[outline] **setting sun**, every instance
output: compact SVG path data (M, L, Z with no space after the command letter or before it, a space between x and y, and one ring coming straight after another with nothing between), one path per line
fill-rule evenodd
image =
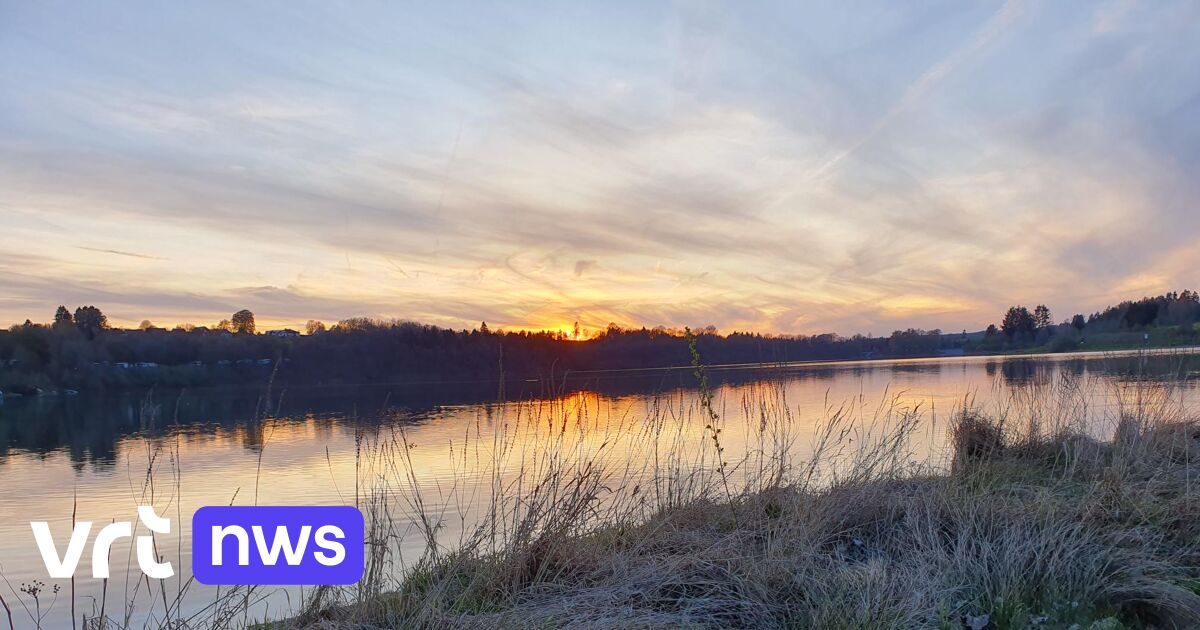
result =
M1200 388L1200 1L973 0L526 2L0 2L0 607L9 628L86 629L731 628L797 629L1200 628Z

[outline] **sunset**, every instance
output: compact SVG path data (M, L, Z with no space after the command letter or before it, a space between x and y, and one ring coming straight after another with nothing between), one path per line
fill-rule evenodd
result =
M1200 386L1200 6L1190 0L737 2L39 2L0 0L0 630L440 629L1117 630L1200 629Z
M1044 301L1060 312L1094 312L1114 300L1178 289L1195 280L1200 119L1200 50L1194 44L1197 7L1190 3L1108 3L1091 7L1009 2L919 8L887 3L836 8L702 4L360 7L352 11L317 4L292 13L260 7L81 5L68 12L44 5L8 4L0 10L0 210L0 272L6 278L0 320L38 320L49 303L102 302L115 323L210 324L243 307L275 326L362 316L406 319L459 328L485 321L510 328L688 325L771 333L888 333L897 328L981 329L1013 301Z

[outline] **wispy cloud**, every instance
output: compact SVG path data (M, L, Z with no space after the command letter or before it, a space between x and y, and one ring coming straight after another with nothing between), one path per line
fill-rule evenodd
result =
M0 266L5 278L0 320L48 317L47 305L69 302L103 303L119 320L206 321L247 306L268 322L289 323L363 315L414 319L448 325L542 326L623 324L708 325L782 332L888 332L896 326L980 328L1013 301L1046 302L1060 315L1095 309L1129 291L1195 284L1193 247L1200 225L1193 201L1200 195L1200 51L1192 42L1200 11L1192 2L1108 3L1088 14L1061 4L1012 1L920 8L883 2L860 5L583 5L397 8L320 6L300 11L181 5L131 13L95 2L66 14L38 5L7 6L0 48ZM123 38L93 26L116 19Z
M110 249L82 246L76 246L77 249L94 252L111 254L121 256L150 260L165 260L162 257Z

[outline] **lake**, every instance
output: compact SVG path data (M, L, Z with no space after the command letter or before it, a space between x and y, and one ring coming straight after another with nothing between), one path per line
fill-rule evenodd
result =
M638 478L664 445L696 451L683 463L704 465L707 417L700 405L696 377L686 369L571 374L557 382L462 382L291 389L282 386L142 392L8 399L0 408L0 591L18 626L71 627L71 582L47 579L28 521L48 520L62 550L74 519L96 521L93 533L112 520L136 521L136 506L148 504L172 520L173 534L157 538L158 551L175 566L176 576L159 585L142 580L128 540L114 545L111 557L113 576L106 584L90 577L90 542L75 578L74 616L104 612L137 628L165 616L206 619L217 589L188 583L190 515L203 505L362 504L366 489L381 482L411 495L420 490L424 509L440 515L438 541L448 547L485 509L489 486L519 481L522 471L534 470L546 444L557 444L556 458L597 457L624 479ZM721 417L723 458L734 463L768 439L799 462L812 452L814 436L830 417L839 417L858 439L898 418L916 418L910 457L935 466L943 462L947 421L968 400L986 411L1020 417L1034 408L1050 423L1075 423L1103 437L1121 412L1140 403L1160 406L1172 413L1191 413L1200 401L1194 390L1200 357L1191 350L1152 353L1085 353L1015 357L975 357L708 368L714 407ZM425 542L411 499L390 504L399 532L394 542L406 564L420 557ZM299 598L299 589L269 588L256 593L250 618L285 615ZM406 474L371 458L372 449L400 442ZM36 599L22 585L45 582Z

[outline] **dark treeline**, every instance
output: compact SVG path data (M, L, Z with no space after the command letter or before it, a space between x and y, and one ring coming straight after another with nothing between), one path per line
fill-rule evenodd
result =
M455 330L397 320L348 319L329 327L311 321L304 335L292 330L257 332L251 312L241 311L213 328L182 326L170 331L145 323L137 330L112 329L100 310L90 306L77 309L74 315L61 306L52 324L27 323L0 332L0 390L22 394L51 389L81 389L263 383L269 376L285 384L354 384L454 380L545 379L573 372L633 368L687 367L691 360L686 331L663 328L625 329L614 325L587 339L559 332L492 332L485 323L473 330ZM704 361L709 364L756 363L867 358L889 356L927 356L937 354L943 342L940 331L906 330L885 338L834 335L780 336L745 333L722 334L711 328L692 332Z
M1195 324L1200 318L1200 294L1187 290L1123 302L1087 316L1080 313L1055 324L1048 306L1039 305L1032 309L1024 306L1012 306L1004 314L998 327L993 323L980 335L968 336L963 348L968 352L999 352L1038 348L1055 352L1125 346L1152 341L1157 345L1195 344L1197 335Z
M1089 316L1086 321L1086 326L1097 331L1110 331L1124 329L1137 329L1155 326L1193 326L1200 318L1200 295L1190 290L1179 292L1173 292L1154 297L1149 297L1134 301L1126 301Z
M944 334L939 330L908 329L885 336L722 334L711 328L690 332L665 328L626 329L613 325L589 338L557 332L493 332L484 324L474 330L455 330L397 320L348 319L329 327L310 321L303 335L293 330L258 332L251 311L242 310L211 328L187 326L166 330L145 322L136 330L113 329L97 307L59 308L50 324L28 322L0 332L0 392L21 393L55 390L232 384L261 385L270 377L283 384L356 384L445 381L497 381L501 379L544 379L581 371L688 366L691 360L687 335L693 334L702 360L709 365L934 356L949 354L1003 352L1040 347L1055 351L1088 348L1088 341L1133 338L1137 331L1167 329L1182 340L1195 335L1194 323L1200 315L1200 299L1195 292L1186 291L1122 303L1086 317L1080 313L1055 325L1046 306L1009 308L1000 322L979 333Z
M489 332L485 325L470 331L457 331L405 322L358 319L340 323L324 333L297 338L288 351L287 375L307 381L327 381L334 378L349 382L372 382L399 377L431 375L441 378L496 378L502 373L509 378L545 378L570 372L635 368L654 368L688 366L691 360L686 332L662 328L624 329L613 325L593 337L581 340L560 332ZM774 336L744 333L722 335L711 329L693 332L699 353L708 364L767 363L794 361L846 359L888 353L889 339L858 336L846 339L832 334L811 336ZM938 334L928 335L936 349Z

